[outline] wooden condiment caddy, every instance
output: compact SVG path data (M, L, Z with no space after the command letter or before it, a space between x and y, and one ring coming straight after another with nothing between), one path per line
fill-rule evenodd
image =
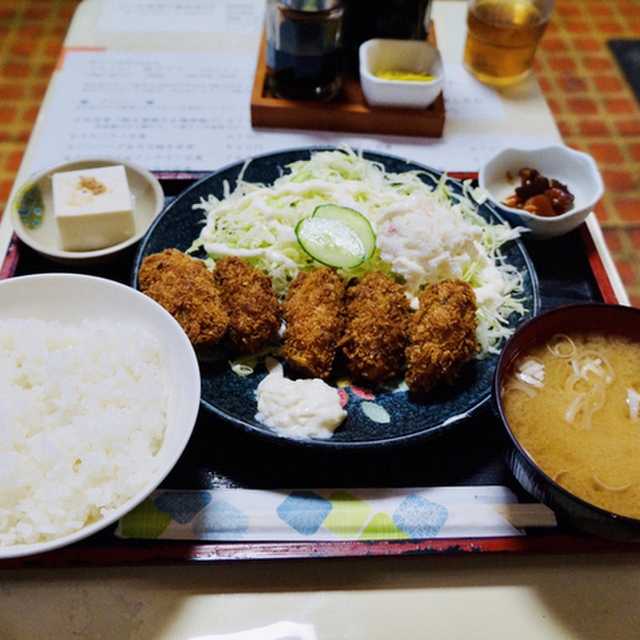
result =
M421 137L441 137L444 129L445 111L442 92L428 109L416 109L381 107L369 107L365 100L359 81L347 75L344 79L342 91L336 99L330 102L301 102L275 98L270 95L267 86L266 39L263 33L258 59L251 101L251 119L253 127L314 130ZM430 30L429 40L435 43L433 24Z

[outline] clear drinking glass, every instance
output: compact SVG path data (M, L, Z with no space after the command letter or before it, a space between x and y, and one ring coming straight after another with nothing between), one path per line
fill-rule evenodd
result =
M464 54L464 63L468 70L481 82L497 86L508 86L521 81L529 75L538 44L548 24L553 8L554 0L468 0L467 24L468 30Z

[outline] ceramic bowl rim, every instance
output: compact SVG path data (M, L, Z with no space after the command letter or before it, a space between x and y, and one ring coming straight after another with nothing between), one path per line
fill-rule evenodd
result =
M432 87L436 85L442 84L443 78L442 69L437 69L441 72L434 74L433 80L425 80L418 85L414 82L399 80L389 80L375 76L369 69L368 65L364 63L368 60L366 53L380 42L396 43L400 46L407 46L418 49L419 48L433 51L435 56L432 64L437 67L441 60L441 55L439 49L430 42L418 40L388 39L386 38L373 38L366 41L360 45L361 57L363 62L360 68L360 73L365 76L371 82L380 86L390 86L406 88L412 88L417 86L426 87Z
M170 432L165 433L165 441L173 446L166 450L161 458L159 467L141 491L104 518L86 525L80 529L64 536L41 542L0 547L0 560L35 555L65 547L85 539L111 526L147 498L169 474L187 445L195 427L200 405L200 374L196 356L186 335L172 316L157 303L140 292L122 283L93 275L69 273L39 273L0 280L0 297L4 296L3 291L13 288L8 294L9 300L17 301L19 317L26 317L29 313L29 305L38 303L28 296L24 296L22 290L37 290L45 286L50 293L53 286L63 292L77 290L70 295L77 299L82 293L91 290L90 307L107 308L104 317L114 316L119 308L111 304L107 307L103 301L115 297L130 301L130 316L123 315L132 322L141 315L151 317L148 326L161 325L162 334L171 345L173 369L169 363L169 355L165 358L167 370L172 372L172 378L178 371L185 383L172 411L179 420L166 423ZM80 317L82 311L75 307L67 313L68 304L64 294L59 296L47 296L47 309L50 305L59 308L64 317ZM186 413L175 414L177 407L186 409ZM174 355L178 353L182 354L178 360ZM0 317L9 317L1 313Z
M511 146L502 147L483 163L478 174L479 187L486 191L488 197L495 206L508 213L526 220L533 221L541 225L560 225L564 221L573 217L578 217L584 213L589 213L604 193L604 184L596 163L592 156L584 152L573 149L560 143L529 149L521 149ZM530 155L541 153L558 152L572 158L578 158L586 162L591 169L590 175L594 177L597 182L594 196L578 209L572 209L562 214L550 218L541 217L521 209L507 206L497 198L493 194L486 186L486 168L508 153Z
M428 109L438 98L441 93L444 82L444 69L440 52L438 48L430 42L419 40L408 40L376 38L365 41L359 46L359 64L361 87L367 104L375 108L381 108ZM425 52L432 57L428 72L435 77L431 80L419 82L398 80L390 80L376 77L370 70L370 52L377 47L386 45L404 47Z

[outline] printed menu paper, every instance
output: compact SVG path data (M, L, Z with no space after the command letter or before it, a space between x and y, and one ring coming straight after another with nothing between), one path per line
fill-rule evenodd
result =
M181 33L204 34L222 33L243 34L260 33L265 5L265 0L176 0L110 0L102 3L96 29L99 32L140 33Z
M439 170L463 172L476 171L483 159L500 147L510 144L537 146L550 142L537 136L518 136L446 135L441 139L344 134L337 132L255 129L251 126L250 99L256 63L255 55L241 53L123 52L103 50L72 50L67 51L33 159L32 171L36 171L61 161L87 157L108 156L137 163L152 171L212 171L247 157L283 149L346 143L353 147L405 157ZM457 82L444 89L449 119L469 119L468 91L456 94ZM476 119L501 117L500 111L489 104L482 112L472 108Z

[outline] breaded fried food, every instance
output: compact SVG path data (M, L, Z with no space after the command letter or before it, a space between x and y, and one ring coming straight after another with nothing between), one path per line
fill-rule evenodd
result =
M361 281L347 287L347 320L345 333L339 344L347 360L347 366L352 375L356 378L378 383L396 376L404 366L404 354L407 337L409 304L404 288L383 272L375 271L366 274Z
M283 304L283 312L286 325L282 355L293 368L306 375L319 378L328 378L332 369L338 342L342 336L345 324L345 286L335 270L328 267L319 267L308 273L300 271L290 286L288 294Z
M202 260L195 259L176 249L167 249L162 252L149 255L143 260L138 273L138 279L140 290L161 305L176 319L187 335L195 349L204 349L217 345L226 333L229 318L223 303L220 291L212 275Z
M273 341L276 337L281 325L281 306L269 277L243 259L231 256L216 261L214 272L215 279L221 291L223 300L229 316L228 336L239 351L244 354L256 353Z
M474 289L467 283L460 280L444 280L426 287L419 297L419 309L415 312L409 325L409 343L406 350L407 365L406 381L410 390L417 393L423 393L442 383L451 383L455 381L462 367L477 351L476 324L476 299Z

